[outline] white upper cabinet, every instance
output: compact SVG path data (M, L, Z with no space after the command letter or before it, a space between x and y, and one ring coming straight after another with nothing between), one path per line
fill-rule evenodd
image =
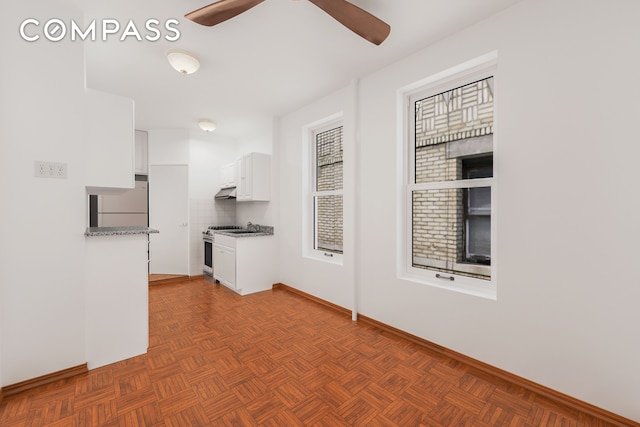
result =
M143 131L135 130L135 174L142 175L148 175L148 136L147 132Z
M220 175L221 183L221 188L228 188L236 186L236 163L231 163L221 167Z
M270 173L270 155L259 153L251 153L241 157L236 163L236 201L270 201L271 180Z
M107 191L130 189L134 188L134 103L132 99L88 89L86 89L86 111L85 130L87 149L86 186L92 194L99 194Z

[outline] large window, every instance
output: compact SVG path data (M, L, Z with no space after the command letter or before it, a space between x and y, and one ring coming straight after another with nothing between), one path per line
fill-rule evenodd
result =
M444 82L434 82L411 92L406 98L409 112L405 153L407 154L406 211L405 272L416 280L438 286L491 297L495 296L495 280L492 270L494 246L492 219L495 213L495 180L493 171L494 121L494 77L491 71L486 70L467 74L460 78L450 77Z
M342 254L343 248L343 126L337 122L333 124L313 131L313 145L312 149L313 163L312 195L314 226L313 248L324 253L325 256L331 257L335 254Z

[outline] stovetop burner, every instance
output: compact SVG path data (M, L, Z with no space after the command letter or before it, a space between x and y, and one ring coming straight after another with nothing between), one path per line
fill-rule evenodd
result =
M215 230L226 230L241 229L244 227L238 226L228 225L224 226L209 226L202 234L206 236L212 236Z

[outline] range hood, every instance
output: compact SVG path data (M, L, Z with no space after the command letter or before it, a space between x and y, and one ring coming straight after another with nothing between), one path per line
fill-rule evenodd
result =
M224 188L219 191L215 196L215 199L235 199L236 197L236 187L227 187L229 188Z

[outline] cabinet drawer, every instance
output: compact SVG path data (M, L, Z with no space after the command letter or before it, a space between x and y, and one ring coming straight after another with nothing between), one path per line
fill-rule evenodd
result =
M232 248L236 248L236 239L235 237L227 236L216 233L214 233L214 243Z

